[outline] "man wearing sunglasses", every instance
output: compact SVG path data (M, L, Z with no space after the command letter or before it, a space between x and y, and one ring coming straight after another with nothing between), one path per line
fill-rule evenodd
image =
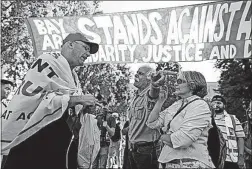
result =
M161 72L155 74L153 69L147 65L139 68L135 76L135 80L134 85L138 90L137 90L133 99L128 109L129 127L123 130L128 131L129 141L129 151L128 155L129 159L129 164L131 169L158 169L158 163L157 159L158 159L159 150L161 150L158 140L160 133L158 129L153 129L149 128L146 124L148 117L156 102L159 95L160 88L164 83L165 75Z
M82 33L70 33L63 41L62 49L60 54L53 53L40 55L28 71L21 85L7 107L7 111L10 112L8 118L2 119L3 123L3 130L1 143L5 143L2 148L2 153L9 156L3 168L8 169L20 168L27 169L44 169L48 168L62 169L68 167L68 169L77 168L77 147L74 143L70 144L72 136L71 129L68 124L70 118L70 108L76 117L83 106L94 105L96 101L95 97L91 95L83 95L77 74L73 69L77 66L82 66L87 58L98 51L99 47L96 43L89 42L87 38ZM76 147L74 151L67 151L68 148ZM66 157L68 152L71 158ZM68 158L68 164L66 160Z

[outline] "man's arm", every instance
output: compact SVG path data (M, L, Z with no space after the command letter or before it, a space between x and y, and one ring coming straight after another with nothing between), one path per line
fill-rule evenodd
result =
M238 149L238 154L239 152L238 158L238 162L237 163L240 168L242 168L244 165L245 160L244 159L244 138L241 138L241 137L237 139Z
M244 153L244 138L239 138L237 139L238 147L239 155L243 155Z
M158 86L154 86L152 83L150 89L149 93L149 97L152 99L154 99L158 98L160 90L160 87Z
M122 134L125 135L128 133L129 127L124 128L122 130Z
M106 126L104 126L107 130L110 137L112 137L115 133L115 128L111 127L110 128L107 124Z
M250 155L252 155L252 150L248 148L245 146L244 147L245 152L249 154Z
M115 118L111 117L108 119L110 121L105 121L103 122L103 126L107 129L109 136L112 137L115 133L116 122Z
M126 121L123 127L122 131L122 135L127 135L129 128L129 121L130 120Z

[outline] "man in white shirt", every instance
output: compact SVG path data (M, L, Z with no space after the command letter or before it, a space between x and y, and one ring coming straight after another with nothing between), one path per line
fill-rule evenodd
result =
M211 102L215 115L215 121L217 126L218 126L222 133L226 141L227 145L227 155L224 167L224 169L238 169L243 167L244 165L244 142L245 134L243 130L242 126L238 119L233 115L228 114L225 110L226 105L226 101L223 97L219 95L215 95L212 99Z

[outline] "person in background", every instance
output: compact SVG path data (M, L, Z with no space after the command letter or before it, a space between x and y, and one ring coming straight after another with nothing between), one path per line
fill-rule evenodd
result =
M125 135L125 145L123 155L123 169L130 169L130 167L128 159L128 153L129 149L128 140L129 140L128 135L128 131L129 121L126 121L124 125L122 130L122 134Z
M179 73L175 84L175 94L181 98L163 111L161 113L161 108L167 97L167 90L162 90L158 100L150 114L147 122L147 126L153 129L161 129L165 133L159 138L164 144L158 161L163 165L159 167L172 168L215 168L210 156L209 156L207 147L208 131L211 125L211 113L210 108L206 102L202 99L207 93L207 84L205 78L201 73L194 71L185 71Z
M5 79L1 79L1 101L8 98L9 95L12 90L13 86L14 88L14 83L12 81ZM6 105L3 106L7 107Z
M94 161L100 149L100 131L97 124L96 113L98 109L101 105L97 103L94 105L86 106L80 114L80 129L78 133L79 138L78 151L78 169L91 169Z
M226 140L227 148L227 153L226 160L224 165L224 169L236 169L243 168L244 166L244 142L245 134L243 130L242 126L239 120L233 115L228 114L225 109L226 107L226 101L223 96L219 95L214 95L211 101L211 105L213 109L215 118L215 122L221 131L223 135Z
M111 140L109 150L108 166L109 168L113 168L113 164L117 163L118 168L121 168L121 163L120 152L122 144L121 141L122 135L121 131L120 122L119 114L117 113L113 113L112 115L116 120L116 124L115 133L111 138Z
M245 154L245 168L252 168L252 149L251 145L252 139L251 134L252 130L251 132L252 124L252 101L250 101L249 105L244 107L246 112L247 119L247 123L246 123L244 128L245 138L245 144L244 148Z
M104 104L104 108L100 111L102 112L97 115L97 120L98 126L101 132L100 139L100 150L94 162L93 163L93 169L95 169L106 168L107 164L109 150L110 142L110 138L115 134L116 122L115 118L112 116L112 112Z
M4 115L2 116L7 116L7 112L5 112L7 107L7 106L6 102L4 102L8 97L12 90L14 86L13 82L9 80L5 79L1 79L1 116ZM1 152L0 165L1 167L2 159L4 164L6 160L6 158L8 156L4 156L4 159ZM1 117L0 126L0 130L2 134L2 118ZM2 135L1 133L0 136L0 140L2 140Z

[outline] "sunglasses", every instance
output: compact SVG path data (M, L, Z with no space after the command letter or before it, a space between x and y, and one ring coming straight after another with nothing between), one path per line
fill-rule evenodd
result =
M74 42L82 46L86 51L90 51L90 47L87 45L85 45L76 41Z
M176 83L178 84L187 83L187 81L182 79L177 79Z

